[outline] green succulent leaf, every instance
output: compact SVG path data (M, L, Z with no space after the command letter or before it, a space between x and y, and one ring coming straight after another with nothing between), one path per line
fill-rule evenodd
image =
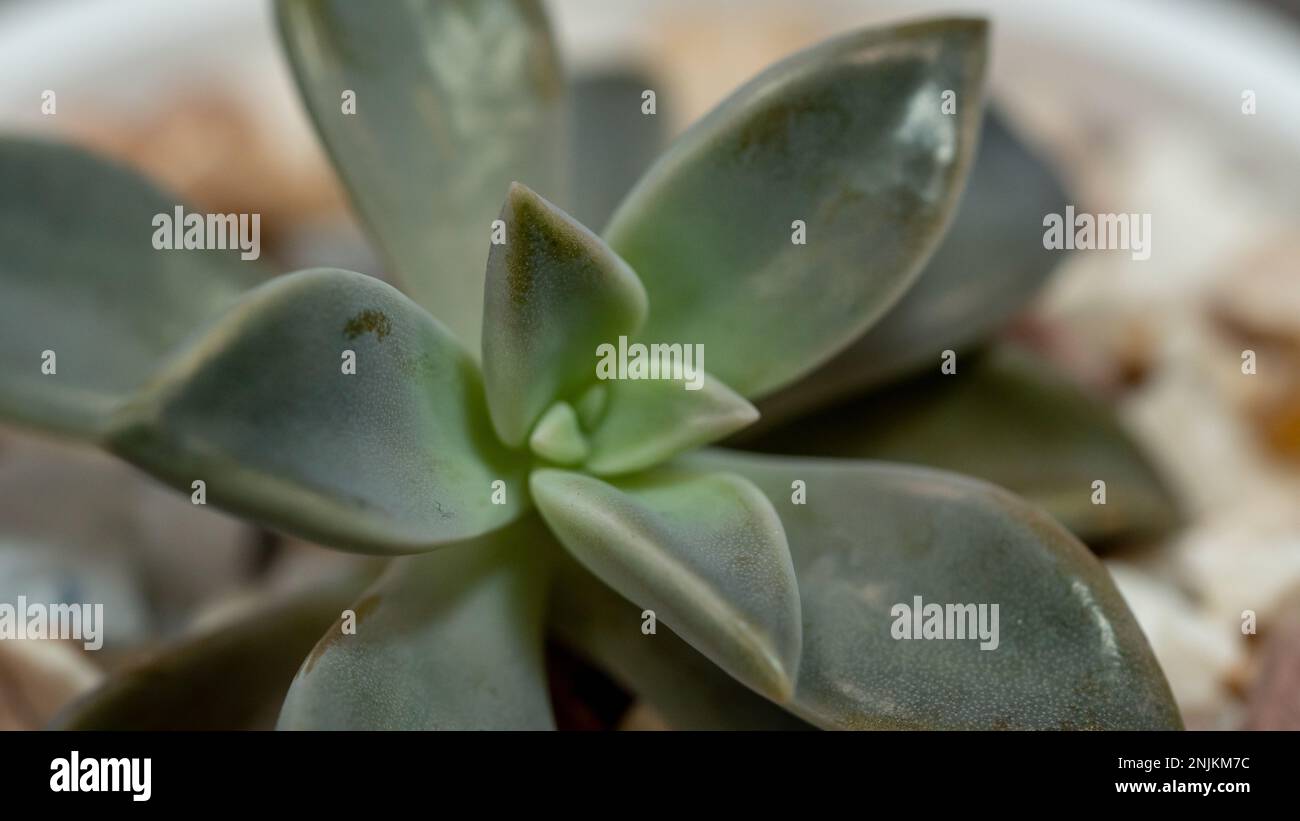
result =
M957 214L937 251L902 300L863 336L812 373L761 401L762 420L750 433L934 365L944 350L964 351L988 338L1028 302L1062 258L1061 252L1043 248L1041 223L1043 214L1061 212L1069 198L1050 168L1017 139L993 109L985 117L978 154Z
M264 729L272 727L294 674L325 628L369 582L374 573L364 572L296 592L252 609L226 623L185 638L113 674L103 685L69 706L55 718L52 729L79 730L197 730Z
M661 624L650 634L643 633L643 609L617 594L561 550L556 567L548 617L552 633L563 644L607 672L625 688L650 704L673 730L812 730L809 725L741 684Z
M590 436L591 452L585 467L596 474L607 475L627 473L652 467L683 451L715 441L743 428L758 418L758 413L751 404L714 377L701 371L699 390L688 390L682 380L617 380L609 382L607 404L600 422Z
M900 296L938 242L959 197L979 129L987 25L981 20L945 19L851 33L797 54L765 70L676 140L623 201L604 234L609 243L639 273L648 291L652 309L642 336L649 341L704 343L715 375L747 397L768 393L807 372L858 336ZM955 92L956 114L942 113L944 91ZM806 244L796 244L796 221L802 221Z
M1054 373L1053 365L1017 349L1004 345L982 356L960 358L956 375L936 372L786 425L745 445L763 452L865 458L917 463L972 475L1003 486L1047 510L1079 538L1094 545L1126 539L1143 539L1161 535L1179 524L1179 509L1167 486L1109 409ZM1094 480L1106 482L1106 504L1093 504Z
M510 446L521 446L537 418L557 399L577 393L596 379L597 347L618 342L618 336L637 332L647 311L646 294L635 273L594 234L528 188L512 184L500 217L505 226L505 243L493 245L488 256L482 345L484 377L493 424L502 440Z
M747 686L779 702L789 697L799 663L800 645L799 598L781 524L770 504L750 482L728 473L667 471L645 474L611 484L587 475L542 468L532 473L530 483L539 511L561 543L592 572L629 599L649 609L681 637Z
M93 440L100 437L111 413L191 331L246 290L268 277L260 262L242 260L240 250L155 250L156 214L172 218L179 201L160 191L128 169L68 145L0 137L0 247L4 248L0 275L0 418L40 429Z
M563 79L541 4L535 0L485 0L473 3L421 0L363 5L345 0L278 0L277 11L283 42L313 120L363 219L414 299L449 326L477 356L483 301L483 276L491 225L510 181L521 180L545 192L558 192L565 181ZM355 113L345 111L345 92L354 93Z
M1181 727L1179 715L1164 677L1140 629L1100 562L1048 515L1007 492L977 480L923 468L840 459L792 459L716 450L699 452L679 461L687 469L732 471L758 484L779 512L789 540L802 601L803 652L791 711L824 728L1037 729L1168 729ZM893 637L904 614L895 607L915 604L918 596L925 605L999 605L996 648L981 639L909 640ZM803 482L803 503L791 492L795 482Z
M302 666L289 691L279 720L279 729L409 730L414 729L554 729L543 658L543 635L548 556L540 523L530 516L509 527L423 556L394 560L389 569L351 608L355 616L355 633L344 632L343 618L325 634Z
M320 268L283 276L253 291L165 366L159 376L115 415L108 445L118 454L189 493L195 481L203 481L208 501L309 539L347 549L379 553L406 553L424 550L500 527L526 509L523 457L504 451L488 425L481 382L475 364L442 326L394 288L363 274ZM503 481L506 504L492 504L494 482ZM355 356L355 373L348 373L349 353Z

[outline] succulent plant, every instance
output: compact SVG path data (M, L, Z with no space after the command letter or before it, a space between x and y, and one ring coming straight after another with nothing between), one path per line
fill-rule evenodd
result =
M980 343L1008 311L982 311L981 298L1012 306L1032 287L1013 285L1013 300L974 292L973 318L924 326L932 305L958 289L960 255L922 272L956 210L980 130L987 27L981 20L945 19L853 32L773 64L679 137L634 185L599 236L536 192L563 202L563 82L540 6L524 0L383 5L280 0L278 21L306 103L359 212L406 292L361 273L322 268L276 276L226 250L157 251L147 242L150 217L177 204L126 171L70 147L12 139L2 141L0 412L15 422L96 443L189 494L200 480L209 501L266 525L340 549L389 557L381 570L319 587L177 644L121 674L61 717L60 727L245 726L273 714L284 728L547 728L555 726L544 668L547 636L575 649L682 728L1171 728L1181 721L1148 643L1101 565L1074 535L1040 508L981 480L929 468L843 458L784 457L709 447L759 419L753 399L783 420L881 382L930 358L939 336L962 348ZM915 599L1000 604L1001 637L992 653L969 641L901 641L891 634L892 606ZM702 345L703 379L598 379L602 345ZM816 386L844 350L870 353L845 381L790 399L798 385ZM846 452L859 448L873 418L843 424ZM1045 267L1038 259L1020 268L1035 285ZM57 354L57 370L42 373L43 352ZM344 92L354 94L355 114L339 109ZM919 276L921 299L902 297Z

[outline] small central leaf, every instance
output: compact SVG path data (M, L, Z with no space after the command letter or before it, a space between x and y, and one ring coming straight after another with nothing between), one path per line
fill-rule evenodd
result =
M636 332L648 312L645 292L634 272L593 233L523 185L512 185L500 216L505 228L505 242L491 247L487 265L482 346L484 375L491 417L498 435L508 446L521 446L541 413L560 397L574 395L595 380L596 352L601 344Z
M529 439L530 449L537 455L556 464L567 465L575 464L584 460L590 450L573 407L565 402L557 402L549 408L539 421Z

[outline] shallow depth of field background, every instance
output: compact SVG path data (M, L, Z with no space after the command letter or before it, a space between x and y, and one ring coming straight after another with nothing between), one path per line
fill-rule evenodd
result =
M1018 130L1059 169L1080 212L1151 212L1153 254L1143 263L1120 251L1070 254L1012 333L1031 340L1064 371L1110 402L1167 478L1188 511L1188 526L1158 545L1118 546L1104 558L1152 643L1190 728L1300 727L1300 5L1292 0L1067 0L1015 2L676 0L560 0L548 4L573 75L620 74L657 91L663 137L672 135L769 62L853 26L947 11L982 10L994 21L992 91ZM123 159L204 210L261 212L263 252L285 270L324 264L380 274L380 264L357 228L293 90L264 2L53 1L0 0L0 128L68 139ZM83 654L78 643L0 642L0 728L41 726L66 700L94 685L105 669L201 622L216 620L270 589L299 584L349 557L260 531L173 493L107 456L0 427L0 598L104 602L108 636L104 651ZM625 138L600 141L600 121L578 121L595 153L616 150ZM1238 368L1243 348L1257 350L1261 373L1245 378ZM58 92L58 115L40 115L40 92ZM1258 613L1259 634L1242 636L1243 610ZM1255 91L1257 114L1241 114L1242 91Z

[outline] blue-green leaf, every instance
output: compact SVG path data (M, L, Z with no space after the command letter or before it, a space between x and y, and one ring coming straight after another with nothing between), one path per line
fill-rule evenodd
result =
M1034 729L1170 729L1182 726L1169 687L1140 629L1101 563L1051 517L1007 492L977 480L923 468L841 459L793 459L710 449L679 460L686 469L735 471L756 483L778 511L788 536L802 602L803 652L791 711L825 728ZM915 621L897 606L904 605L921 617L929 604L941 606L946 624L949 605L998 605L996 631L991 608L977 625L966 610L961 617L967 638L957 637L955 617L944 639L908 638L899 627Z
M204 482L207 500L281 529L338 547L376 553L412 553L482 533L507 523L527 507L523 455L506 452L491 433L477 367L446 330L406 297L377 279L345 271L319 269L283 276L253 291L175 357L144 390L114 416L109 444L116 453L191 494L195 480ZM505 504L493 504L493 483L502 491Z
M1051 169L1018 140L992 109L985 118L976 161L954 222L918 279L901 300L865 334L811 374L765 398L759 405L763 420L748 434L934 365L946 349L962 353L990 337L1035 295L1062 258L1061 252L1042 247L1042 215L1061 211L1069 198Z
M551 469L535 470L529 479L539 511L561 543L587 568L627 598L648 609L685 640L747 686L777 701L788 699L798 667L800 648L799 599L781 524L768 501L750 482L731 474L719 472L657 471L610 484L587 475Z
M547 585L548 539L539 522L530 517L507 528L423 556L400 559L350 608L355 632L348 632L346 615L327 632L304 663L290 689L279 720L280 729L412 730L417 729L554 729L543 659L544 598Z
M738 682L676 635L664 624L657 624L654 632L646 632L642 607L627 601L562 551L557 563L548 617L551 629L560 642L590 660L647 703L675 730L812 730L809 725Z
M676 140L625 199L604 234L611 245L638 273L650 294L651 312L642 335L647 341L704 343L712 372L746 397L765 394L808 372L858 336L900 296L935 247L954 209L973 154L981 113L987 25L981 20L944 19L851 33L801 52L765 70ZM955 113L943 111L947 91Z

